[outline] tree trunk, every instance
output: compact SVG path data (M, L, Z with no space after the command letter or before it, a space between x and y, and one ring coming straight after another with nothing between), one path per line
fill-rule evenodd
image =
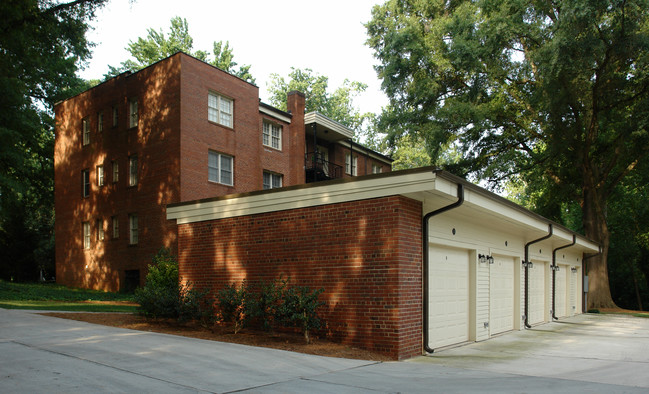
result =
M589 283L589 288L587 309L608 308L617 308L612 299L609 283L607 260L610 238L610 234L607 225L605 211L606 203L605 198L602 198L601 192L594 187L594 182L584 182L591 185L584 186L583 217L585 236L601 244L602 253L586 260L587 272Z

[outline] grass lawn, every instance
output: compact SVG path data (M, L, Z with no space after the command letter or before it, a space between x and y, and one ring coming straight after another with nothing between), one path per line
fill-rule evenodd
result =
M131 294L114 293L91 290L71 288L54 284L29 284L0 281L0 308L13 309L23 309L67 311L106 312L135 312L137 307Z

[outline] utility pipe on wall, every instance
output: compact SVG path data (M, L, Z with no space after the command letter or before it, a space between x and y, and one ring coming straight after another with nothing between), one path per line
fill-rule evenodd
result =
M527 329L532 327L529 323L529 290L528 292L529 284L529 246L535 243L542 241L551 237L553 233L553 225L549 223L548 234L542 237L532 241L528 242L525 246L524 259L525 266L524 289L524 325Z
M464 186L460 183L457 188L457 194L458 200L453 203L426 214L422 220L422 245L423 251L422 255L423 261L423 315L423 334L424 350L428 353L433 353L435 349L431 349L428 345L429 341L429 307L428 303L429 287L429 282L428 278L429 272L429 243L428 239L429 233L428 227L429 218L458 207L464 203Z
M570 247L576 244L576 236L574 233L572 243L562 246L555 248L552 253L552 319L557 320L556 313L556 307L555 303L556 295L556 271L557 267L556 262L556 252L559 250Z

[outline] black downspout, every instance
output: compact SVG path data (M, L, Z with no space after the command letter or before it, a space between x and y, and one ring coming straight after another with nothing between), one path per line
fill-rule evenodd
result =
M463 184L458 184L457 193L458 200L455 202L449 205L428 213L422 218L422 226L423 254L422 252L423 260L423 314L423 334L424 350L428 353L433 353L435 349L431 349L428 345L429 341L428 327L429 329L429 307L428 303L429 285L428 277L429 271L429 264L428 229L428 222L430 218L447 211L458 207L464 203L464 188Z
M523 262L525 267L524 288L524 325L527 329L532 327L529 323L529 306L528 308L529 300L528 288L529 286L529 246L535 243L542 241L551 237L553 233L553 228L552 224L549 224L549 233L545 236L529 242L525 246L525 253Z
M555 248L552 253L552 312L552 320L559 320L556 316L556 306L555 302L556 292L556 271L557 267L556 262L556 252L559 250L570 247L576 244L576 236L577 235L573 234L573 239L572 243L559 247Z
M314 121L313 126L313 144L314 142L313 151L313 182L317 182L317 157L318 153L317 146L317 125Z

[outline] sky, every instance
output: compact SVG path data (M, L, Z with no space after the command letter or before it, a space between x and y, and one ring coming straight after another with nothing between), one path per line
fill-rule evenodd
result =
M209 1L195 0L111 0L105 7L99 11L88 35L89 40L95 43L92 58L79 76L86 79L101 79L108 70L108 65L117 66L131 56L126 50L128 43L146 35L149 28L168 33L171 18L178 16L187 19L190 34L194 40L194 50L207 50L210 54L214 41L229 41L234 54L234 61L241 65L251 65L251 74L255 77L262 101L267 101L267 90L270 74L275 73L287 77L291 67L310 68L316 73L329 77L329 88L332 92L346 79L367 83L368 89L353 102L361 111L379 113L382 106L387 105L387 98L380 89L380 82L373 67L377 62L372 51L365 43L368 37L364 26L371 18L371 9L376 4L381 4L382 0L330 0L326 1L296 0L215 0Z

